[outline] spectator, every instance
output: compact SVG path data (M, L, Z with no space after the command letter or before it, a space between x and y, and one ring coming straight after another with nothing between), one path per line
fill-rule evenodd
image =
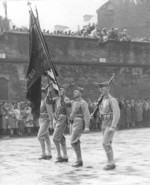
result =
M118 28L115 28L114 31L114 40L120 41L119 40L121 39L119 38L120 36Z
M127 33L127 29L124 29L122 33L121 32L121 37L120 41L130 41L131 40L129 35Z
M33 126L33 117L31 113L31 108L28 106L26 106L24 110L25 112L25 119L24 120L26 129L28 134L32 134L31 133L32 130L31 130Z
M17 128L16 125L16 119L14 110L14 106L12 105L11 105L8 111L8 117L9 125L10 135L13 136L14 134L15 129Z
M93 23L91 27L90 25L90 34L95 28L95 24Z
M149 102L145 102L145 104L143 108L143 126L148 127L150 126L150 107Z
M24 132L24 128L23 115L21 108L21 103L18 103L17 108L14 110L15 112L17 123L18 131L18 135L21 136L22 136Z
M104 42L108 40L108 34L106 28L103 28L100 34L101 38L101 41Z
M131 105L129 101L126 101L126 124L127 128L128 128L132 127L131 122Z
M143 115L143 105L141 101L142 100L138 100L138 102L136 104L136 126L138 127L142 127Z
M114 40L119 40L119 35L118 28L111 28L110 32L109 30L108 38Z
M11 32L12 31L16 31L16 26L14 25L13 24Z
M135 127L136 114L135 107L135 101L133 100L131 100L131 121L132 127Z
M121 101L120 117L120 119L118 125L118 129L121 130L119 129L124 129L126 124L126 106L125 101L123 98Z
M8 123L7 118L7 114L6 103L3 103L1 111L2 117L2 132L3 134L7 134L8 124L7 126Z
M91 32L91 38L98 39L100 39L100 36L98 31L98 27L99 26L95 25L95 29Z

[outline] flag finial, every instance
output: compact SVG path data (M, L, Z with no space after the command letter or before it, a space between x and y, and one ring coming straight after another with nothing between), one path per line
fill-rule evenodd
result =
M30 6L31 4L31 2L29 0L27 3L27 6Z

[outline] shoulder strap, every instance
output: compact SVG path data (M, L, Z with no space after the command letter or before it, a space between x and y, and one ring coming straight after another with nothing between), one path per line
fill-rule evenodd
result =
M109 104L110 106L112 111L113 111L112 106L112 101L113 97L111 96L109 96Z

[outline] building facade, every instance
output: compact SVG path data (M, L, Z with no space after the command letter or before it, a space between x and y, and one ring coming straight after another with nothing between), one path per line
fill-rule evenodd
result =
M135 38L150 38L150 1L148 0L110 0L107 2L97 10L98 20L98 26L101 30L101 28L105 28L109 29L113 27L115 28L119 28L120 31L124 30L122 29L127 29L129 34L130 35Z

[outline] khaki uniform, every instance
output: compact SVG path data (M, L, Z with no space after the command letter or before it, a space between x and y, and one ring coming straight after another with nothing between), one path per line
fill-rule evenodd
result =
M72 106L72 110L70 115L70 119L71 119L73 123L72 127L71 140L71 144L73 148L74 149L77 156L77 161L78 161L82 160L81 155L80 142L80 138L83 132L85 127L88 128L89 128L90 120L90 115L87 102L81 98L77 101L73 101Z
M102 125L103 139L102 143L108 158L108 161L111 162L113 161L113 153L111 144L113 139L114 133L114 131L110 130L111 127L115 129L117 126L120 116L120 111L117 100L109 94L108 95L108 96L103 98L103 100L99 107L99 110L100 116L102 120Z
M65 97L64 98L64 103L65 104L61 103L61 98L59 97L54 99L56 106L55 118L54 129L53 137L53 141L56 146L56 147L58 154L59 158L61 156L60 149L60 143L63 151L64 156L68 155L67 154L66 143L66 139L64 135L65 129L66 131L67 123L67 107L68 103L70 106L70 102L69 98Z
M49 135L49 130L48 130L50 125L49 116L47 110L46 100L42 100L44 101L41 101L40 111L40 115L39 124L40 126L37 137L38 137L38 139L41 145L42 151L42 155L46 155L45 152L45 141L47 146L48 151L48 155L51 155L51 145Z

